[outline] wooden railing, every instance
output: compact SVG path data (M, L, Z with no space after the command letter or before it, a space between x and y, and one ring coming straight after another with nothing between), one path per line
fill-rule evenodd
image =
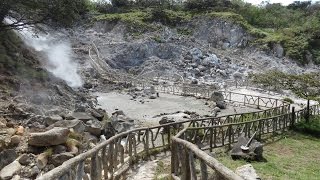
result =
M198 131L204 129L201 142L208 142L209 137L212 138L211 148L233 143L237 136L240 127L245 127L248 134L252 132L252 128L256 128L256 122L261 120L249 121L255 119L266 118L283 114L290 114L290 105L280 100L271 98L254 96L243 94L228 92L224 92L225 99L230 101L234 94L241 99L236 102L263 107L271 108L255 112L229 115L218 117L210 117L199 119L188 120L147 128L142 128L136 129L116 135L107 140L103 141L95 147L65 162L60 166L55 168L38 178L42 180L65 179L82 179L83 176L89 175L91 180L110 179L116 179L125 176L126 171L135 163L142 158L148 159L153 154L170 149L172 145L181 141L176 138L171 138L185 127L188 127L187 131L193 130L194 141ZM201 158L209 167L214 168L221 174L224 169L219 169L220 165L216 160L206 161L207 156L202 156L204 152L193 152ZM187 145L192 152L196 145L190 145L190 141ZM198 90L192 92L198 96L200 94ZM298 117L302 115L298 113L294 116ZM229 141L229 135L234 134ZM171 139L176 140L172 144ZM178 92L171 89L171 92ZM214 142L212 137L215 137ZM317 110L315 108L312 112ZM242 98L243 102L240 101Z
M261 139L264 134L275 134L278 132L284 132L295 124L303 120L309 115L320 115L320 105L314 105L309 108L305 108L298 111L293 111L290 113L286 113L276 116L259 119L250 121L211 126L212 127L188 127L179 132L176 136L172 137L171 160L171 167L172 177L175 179L190 179L186 177L192 177L191 179L197 179L195 159L198 159L200 166L200 175L201 179L208 179L208 171L207 167L209 167L217 173L214 174L216 179L240 179L237 175L217 161L214 157L210 156L203 151L208 150L212 151L215 148L226 146L230 148L233 143L236 143L240 135L243 134L247 137L249 137L256 132L256 137Z
M198 146L180 137L185 135L187 129L184 129L178 134L172 138L171 157L171 172L172 178L176 180L181 180L179 179L185 180L189 179L196 180L198 177L196 168L196 164L200 164L200 179L204 180L211 179L239 180L244 180L240 176L236 174L231 170L226 167L217 160L205 152L201 150ZM213 172L209 173L208 166ZM211 177L214 176L214 178Z

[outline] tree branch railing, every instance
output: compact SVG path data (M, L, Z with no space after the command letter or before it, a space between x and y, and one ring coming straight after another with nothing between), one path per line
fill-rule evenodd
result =
M233 141L221 140L227 137L228 126L223 124L237 123L240 124L249 124L246 122L252 119L250 118L263 118L278 115L282 113L288 114L290 111L290 105L285 103L278 99L278 103L269 103L273 106L277 105L277 107L250 113L236 114L217 117L210 117L199 119L194 119L171 123L148 128L141 128L118 134L107 140L103 141L91 149L65 162L61 165L46 173L38 178L40 180L67 179L81 179L85 176L89 176L92 180L101 179L116 179L122 177L124 177L128 169L141 158L147 159L153 154L172 148L171 138L185 127L199 129L206 127L217 127L212 131L216 133L214 135L210 130L203 131L204 137L201 142L205 142L208 138L206 137L216 136L216 143L211 145L218 148L219 144L226 144ZM207 162L202 158L202 166L207 165L212 168L217 168L215 161ZM247 101L247 104L254 104L260 101ZM202 156L204 153L192 152L196 155ZM229 96L225 96L225 98L230 97L233 93L228 92ZM297 117L303 116L295 111ZM194 149L194 146L190 146L189 150ZM235 125L231 124L232 128L236 129ZM276 99L270 98L270 101L275 101ZM244 102L248 99L243 96ZM233 138L234 140L237 136L235 134ZM310 112L314 112L317 110L315 109ZM265 97L261 97L258 99L262 99ZM216 169L220 172L220 168Z
M308 110L305 108L298 111L292 111L291 113L287 113L272 117L265 118L244 122L219 125L208 127L188 127L179 132L176 136L172 137L171 156L171 166L172 178L177 180L180 179L197 179L200 175L200 179L208 179L208 167L210 167L214 172L215 179L243 179L232 171L220 163L213 157L204 152L204 150L209 150L211 151L215 148L226 146L230 148L232 144L237 142L238 137L242 134L249 137L256 132L256 136L261 139L262 136L268 134L275 134L278 132L284 132L297 123L303 120ZM310 115L320 115L320 107L318 104L310 107ZM198 171L194 163L198 161L200 165ZM201 172L198 176L196 172Z

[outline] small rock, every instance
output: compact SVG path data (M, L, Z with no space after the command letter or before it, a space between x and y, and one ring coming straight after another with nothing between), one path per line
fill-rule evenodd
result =
M156 99L156 95L152 95L148 97L150 98L148 99Z
M66 128L54 127L54 128L48 131L39 133L31 133L28 142L28 144L34 146L46 146L57 145L65 143L68 137L69 132L70 132L68 128Z
M54 154L58 154L63 153L67 151L67 148L65 146L61 145L56 145L58 146L54 146L53 149Z
M14 175L20 171L21 170L21 166L19 162L17 161L13 161L13 162L3 168L0 172L0 179L3 180L8 180L12 178L13 176Z
M16 135L13 135L12 138L11 136L10 145L15 146L19 144L20 142L20 136Z
M52 160L52 164L56 165L54 166L58 166L60 165L64 162L74 157L74 155L68 152L66 152L64 153L52 155L51 162Z
M24 127L22 126L18 126L16 130L16 134L22 136L24 133Z
M5 131L7 131L7 134L11 136L15 134L16 130L13 128L9 128Z
M30 178L32 178L36 176L40 173L40 170L37 166L33 166L29 171L27 176Z
M255 170L251 164L247 164L242 166L236 169L235 173L242 177L245 180L257 180L261 178L257 175L257 174Z
M18 161L20 164L25 166L31 163L31 159L29 155L28 154L25 154L21 155L18 159Z
M221 109L226 109L226 102L224 101L218 101L217 103L216 101L216 106Z

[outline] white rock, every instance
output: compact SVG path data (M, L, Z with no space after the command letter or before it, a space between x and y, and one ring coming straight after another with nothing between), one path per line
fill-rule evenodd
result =
M239 167L236 169L235 173L242 177L243 179L248 180L255 180L260 179L255 170L251 164L246 164L246 165Z
M21 166L19 162L17 161L13 161L12 163L4 167L0 172L0 179L3 180L7 180L12 178L13 176L14 175L21 170Z

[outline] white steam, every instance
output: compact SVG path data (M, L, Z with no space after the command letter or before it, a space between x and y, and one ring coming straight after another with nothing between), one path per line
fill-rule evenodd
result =
M28 45L34 48L37 52L43 52L47 56L47 60L45 64L45 68L52 73L57 77L63 79L69 86L74 87L80 87L83 83L81 78L77 71L78 65L73 61L72 56L72 50L70 42L67 40L60 40L64 38L60 36L53 37L55 36L48 34L42 34L38 33L35 36L32 28L24 28L18 32L22 37L23 41ZM5 22L9 24L15 21L9 19L6 19Z

